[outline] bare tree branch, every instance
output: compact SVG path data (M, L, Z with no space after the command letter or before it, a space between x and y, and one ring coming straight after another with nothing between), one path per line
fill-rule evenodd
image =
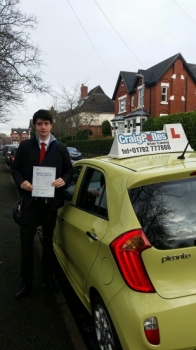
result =
M40 69L41 65L43 64L39 47L34 45L31 41L30 32L36 28L37 21L34 15L28 15L21 13L18 6L21 0L0 0L0 69L0 122L5 122L6 115L8 114L10 107L21 105L25 100L25 94L37 92L42 93L49 92L49 85L42 80L42 73Z

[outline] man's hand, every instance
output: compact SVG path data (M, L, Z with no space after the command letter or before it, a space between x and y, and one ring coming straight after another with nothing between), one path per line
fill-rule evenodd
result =
M53 183L52 181L52 186L56 187L54 188L59 188L65 186L65 181L61 178L56 179Z
M20 186L22 190L23 189L27 191L32 191L33 189L32 183L31 185L26 179Z

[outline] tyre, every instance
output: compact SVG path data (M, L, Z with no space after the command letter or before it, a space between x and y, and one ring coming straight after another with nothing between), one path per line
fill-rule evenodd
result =
M93 318L96 335L98 344L100 350L122 350L119 340L111 319L109 314L103 301L100 296L96 296L93 300L92 304Z

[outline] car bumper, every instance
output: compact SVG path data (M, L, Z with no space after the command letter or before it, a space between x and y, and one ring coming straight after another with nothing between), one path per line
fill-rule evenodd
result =
M155 349L155 346L149 343L146 338L143 327L143 323L146 318L152 317L156 317L158 322L160 338L160 345L156 345L156 349L163 350L174 350L178 349L183 350L196 350L196 335L194 319L196 314L196 295L190 297L178 298L170 300L160 298L158 294L154 293L150 294L134 292L125 286L112 300L108 306L108 310L112 318L115 327L124 350L138 350Z

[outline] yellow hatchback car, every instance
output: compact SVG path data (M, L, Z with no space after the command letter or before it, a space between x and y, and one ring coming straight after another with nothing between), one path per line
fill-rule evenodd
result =
M100 350L145 350L149 349L170 350L196 350L196 331L194 319L196 314L196 155L188 145L181 125L175 124L159 132L140 133L139 137L135 134L118 134L115 138L110 155L77 161L73 164L74 170L73 181L65 191L65 206L59 210L54 237L54 251L63 270L79 298L93 317L98 343Z

